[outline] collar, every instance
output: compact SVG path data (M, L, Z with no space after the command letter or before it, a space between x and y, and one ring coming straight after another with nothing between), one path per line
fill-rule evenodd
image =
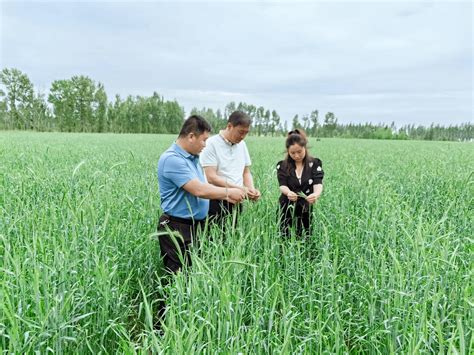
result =
M219 136L223 139L225 143L231 146L237 145L235 144L237 143L233 143L229 141L229 140L225 138L223 134L224 130L222 130L219 132Z
M187 159L193 160L194 161L199 158L199 155L194 155L186 151L180 146L175 142L173 144L173 150L182 156Z
M297 177L296 172L296 163L292 158L290 162L289 160L288 163L291 167L293 169L289 169L290 176L291 175L295 175L293 176ZM306 169L307 162L306 160L303 164L302 176L308 169Z

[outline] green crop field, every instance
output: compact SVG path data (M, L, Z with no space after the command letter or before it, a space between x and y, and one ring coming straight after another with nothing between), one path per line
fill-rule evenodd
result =
M256 203L245 202L245 210L236 227L224 237L217 227L202 234L199 247L193 251L193 268L164 283L155 228L160 211L156 172L158 158L175 136L0 132L0 349L6 353L162 353L177 354L204 353L440 353L467 354L474 351L473 226L474 147L473 143L326 139L310 141L311 152L322 160L325 172L324 193L314 210L316 227L311 239L281 239L276 221L278 190L275 166L284 154L284 138L247 138L253 164L252 169L257 187L262 191L262 199ZM162 328L156 326L157 308L163 298L168 307Z

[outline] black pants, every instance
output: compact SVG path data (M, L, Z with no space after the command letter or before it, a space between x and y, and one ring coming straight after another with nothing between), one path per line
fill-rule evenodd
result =
M209 210L208 215L210 223L214 223L222 225L223 219L227 216L231 215L235 210L236 214L236 219L242 210L242 204L232 204L227 201L223 200L210 200Z
M312 219L311 208L307 206L296 205L292 204L282 204L279 209L280 227L280 231L283 236L289 237L293 228L294 228L297 236L307 236L311 235L312 229Z
M170 272L174 273L180 270L183 265L183 261L187 265L191 266L191 261L189 253L190 246L197 243L197 233L200 226L204 224L204 220L198 221L189 220L170 216L163 214L159 219L158 232L169 232L159 236L160 250L165 269Z

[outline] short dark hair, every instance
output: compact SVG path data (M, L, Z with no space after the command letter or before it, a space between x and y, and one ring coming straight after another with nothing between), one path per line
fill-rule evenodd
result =
M233 127L237 126L242 126L247 127L251 125L252 121L248 114L245 113L241 111L235 111L229 116L228 121Z
M178 137L182 138L186 136L191 133L193 133L198 136L205 132L211 132L212 128L210 124L202 117L198 115L192 115L185 120Z

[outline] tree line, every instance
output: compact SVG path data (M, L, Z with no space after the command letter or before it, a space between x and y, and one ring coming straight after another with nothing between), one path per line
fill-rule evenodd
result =
M289 127L287 121L282 121L276 110L272 111L244 103L235 104L235 102L230 102L221 113L219 109L214 112L211 108L193 109L191 113L200 115L210 122L213 128L221 129L226 126L228 115L235 110L246 112L253 120L251 134L258 135L285 136L290 129L302 129L311 137L329 137L375 139L422 140L470 141L474 139L474 125L470 123L446 126L432 124L427 127L420 125L406 125L396 128L394 121L390 124L355 123L343 124L339 123L337 118L333 112L327 112L321 119L318 110L314 110L308 115L303 115L300 119L299 115L294 116Z
M150 97L129 95L124 99L117 95L109 102L103 83L97 82L86 76L73 76L72 78L53 81L47 95L35 91L33 84L26 74L15 68L4 68L0 73L0 130L22 130L76 132L152 133L178 133L185 118L185 111L176 100L167 101L155 91ZM236 110L246 112L253 120L252 135L283 136L291 129L302 128L309 136L376 139L460 140L472 140L474 136L474 124L468 123L446 127L439 125L424 126L407 125L397 128L393 122L389 125L380 123L340 124L334 112L327 112L321 118L318 110L314 110L309 114L301 116L295 115L290 122L280 117L276 110L271 110L250 104L230 102L223 109L193 108L190 114L198 114L207 119L216 131L225 127L229 115Z
M128 95L124 100L117 94L113 101L109 101L103 84L97 83L87 76L74 76L70 79L56 80L52 82L48 95L36 93L32 83L26 74L17 69L4 68L0 75L0 129L72 132L104 132L127 133L177 133L181 127L184 115L184 109L175 101L165 101L163 97L155 93L149 97Z

